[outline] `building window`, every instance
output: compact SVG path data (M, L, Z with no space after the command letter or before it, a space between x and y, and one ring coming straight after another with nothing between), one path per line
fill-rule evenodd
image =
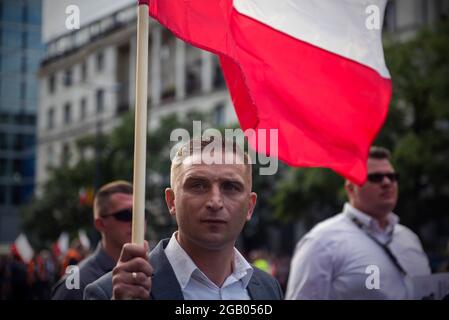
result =
M219 102L215 107L213 111L213 120L216 125L220 126L224 125L225 119L225 106L223 102Z
M4 150L8 149L7 137L7 133L3 132L0 135L0 150Z
M186 92L189 96L190 95L200 92L201 87L200 76L200 75L198 71L190 68L188 68L186 73L187 75L186 88Z
M13 135L13 148L16 152L17 151L23 150L24 142L24 135L22 134L16 134L18 135Z
M104 109L104 90L102 89L98 89L96 92L96 112L98 113L102 113Z
M87 80L87 66L86 62L83 62L81 65L81 81L84 82Z
M47 112L47 129L50 130L54 128L54 112L55 114L54 108L49 108L49 110Z
M53 148L52 146L48 146L47 149L47 167L52 167L54 164L54 153Z
M422 21L423 25L427 25L429 21L428 17L429 13L428 7L429 3L428 2L430 1L422 1L421 3L421 7Z
M12 171L13 169L13 175L21 174L20 173L22 168L22 164L21 160L17 159L14 159L13 162L13 166Z
M48 90L50 94L54 93L56 85L55 76L53 73L48 79Z
M85 97L81 99L80 108L80 120L85 120L87 115L87 100Z
M96 63L97 71L102 71L104 68L104 56L103 52L101 52L97 54L96 59Z
M12 203L13 205L17 205L21 204L21 191L19 186L14 186L12 189Z
M34 135L26 134L24 134L23 137L23 142L24 148L29 149L35 146L35 139Z
M0 176L6 176L7 174L7 159L3 158L0 158Z
M224 77L219 63L218 60L215 60L214 66L214 70L213 83L214 88L224 88L226 85Z
M389 1L387 4L385 11L384 28L384 30L391 33L395 32L396 28L396 2L394 1Z
M63 146L62 151L62 155L61 160L63 165L67 165L69 161L70 153L70 148L68 143L65 143Z
M72 85L72 71L71 69L67 69L64 74L64 83L65 87L68 87Z
M7 204L7 186L4 186L0 185L0 204Z
M71 105L70 103L66 103L64 107L64 123L67 124L71 123Z
M27 95L27 83L24 81L22 81L20 87L20 100L23 108L25 106ZM21 73L24 74L26 73Z

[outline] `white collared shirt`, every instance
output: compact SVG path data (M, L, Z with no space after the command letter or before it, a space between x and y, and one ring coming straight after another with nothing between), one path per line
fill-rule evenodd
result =
M398 217L392 213L387 216L388 224L384 230L380 228L376 220L346 203L343 212L320 223L301 239L297 246L292 260L286 295L286 299L407 299L412 297L409 282L409 277L430 274L429 263L418 238L411 230L402 225L398 224ZM368 232L380 242L387 245L400 264L407 271L407 276L403 275L379 244L369 237ZM373 268L378 270L379 288L373 288L370 276L374 276ZM351 217L356 217L363 225L363 230L352 221Z
M237 249L234 248L234 256L232 272L225 280L220 288L214 283L199 269L177 241L175 231L165 249L165 253L174 271L176 277L179 283L185 300L249 300L250 297L246 288L250 280L254 270Z
M387 224L384 229L381 228L377 220L370 216L357 209L348 203L346 203L343 212L351 218L354 217L363 224L364 230L383 244L386 244L392 241L393 234L395 227L399 222L399 217L393 213L389 213L386 218L387 220Z

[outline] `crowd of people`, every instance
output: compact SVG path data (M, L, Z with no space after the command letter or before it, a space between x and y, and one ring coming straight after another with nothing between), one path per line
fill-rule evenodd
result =
M75 238L67 252L63 253L50 249L41 250L29 263L24 262L16 250L11 247L10 253L6 254L0 255L0 300L44 300L55 299L56 289L65 277L65 271L69 265L78 265L94 254L91 250L87 250L83 247L78 239ZM248 259L253 265L270 274L278 280L284 293L286 288L290 263L290 256L278 256L265 250L259 249L255 249L248 252ZM61 297L61 299L70 299L67 297Z
M9 253L0 255L0 300L46 300L51 298L51 290L55 283L63 276L68 265L76 265L90 255L90 251L83 247L78 239L75 239L65 253L50 249L41 250L28 262L24 261L17 249L12 245Z

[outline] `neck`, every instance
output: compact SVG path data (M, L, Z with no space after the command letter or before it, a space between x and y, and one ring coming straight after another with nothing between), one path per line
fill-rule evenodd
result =
M375 219L376 219L378 223L380 228L383 230L387 227L388 223L387 215L380 217L375 217Z
M177 239L179 244L186 252L200 270L214 283L219 287L221 287L226 279L232 272L232 267L234 256L234 247L230 246L224 249L217 249L217 250L201 248L195 246L187 243L180 238L178 232Z
M111 258L116 262L119 260L121 252L121 248L119 248L109 241L108 242L104 236L102 239L102 245L104 250L110 258Z
M351 203L352 206L358 210L368 215L377 221L380 228L383 230L387 227L388 223L388 218L387 218L390 211L386 212L375 212L371 210L366 209L353 203Z

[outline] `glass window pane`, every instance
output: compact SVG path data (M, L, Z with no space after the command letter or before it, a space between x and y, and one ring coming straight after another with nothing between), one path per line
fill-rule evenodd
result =
M3 21L12 22L21 22L22 20L22 6L18 4L16 0L4 0L3 3L3 15L2 19Z
M15 53L9 53L5 54L2 54L1 61L1 72L3 73L7 73L16 74L20 72L21 63L21 59L20 56Z
M5 98L9 100L19 100L20 98L20 78L16 75L17 76L13 76L9 77L8 81L2 81L1 84L1 92L2 98Z
M22 44L22 32L18 30L12 30L8 28L3 29L2 40L2 46L6 48L14 49L18 49L21 48ZM17 56L17 52L13 53L16 54Z
M27 17L28 23L36 25L41 25L42 20L41 19L41 1L28 1L28 15Z

